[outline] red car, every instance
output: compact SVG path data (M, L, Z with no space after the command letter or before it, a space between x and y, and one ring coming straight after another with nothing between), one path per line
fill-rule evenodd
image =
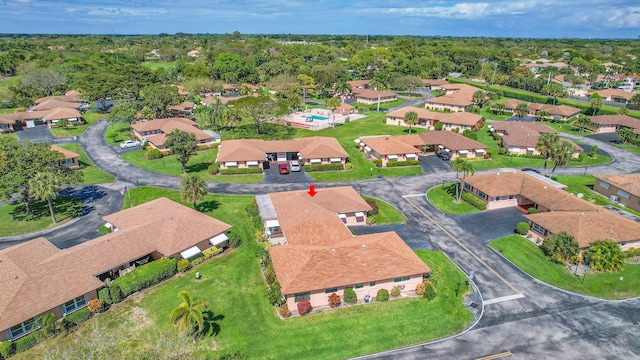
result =
M288 167L286 163L282 164L279 164L279 173L282 174L288 174L289 172L289 171Z

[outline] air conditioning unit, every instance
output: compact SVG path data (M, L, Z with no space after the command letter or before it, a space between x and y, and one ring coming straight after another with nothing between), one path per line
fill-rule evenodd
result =
M609 197L610 201L615 202L619 201L618 200L618 196L614 195L610 195Z

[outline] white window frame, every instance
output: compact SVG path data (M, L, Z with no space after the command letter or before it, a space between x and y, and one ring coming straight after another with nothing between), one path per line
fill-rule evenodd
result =
M35 330L33 327L37 317L31 319L14 326L6 330L7 340L15 340L22 337L27 335L33 331L41 328L38 326ZM13 329L19 327L20 332L15 335Z
M62 305L62 313L65 317L66 316L80 309L85 307L87 304L87 294L80 296L69 301ZM71 306L67 304L72 303Z
M299 293L294 295L294 300L296 303L303 300L309 300L310 302L310 292L305 292L307 293Z
M609 188L610 190L610 184L607 183L603 181L600 181L599 186L603 188L608 190Z
M546 230L545 228L541 226L536 223L532 223L532 224L531 228L537 232L543 235L545 235Z
M618 189L616 193L619 196L626 199L630 199L631 194L621 189Z

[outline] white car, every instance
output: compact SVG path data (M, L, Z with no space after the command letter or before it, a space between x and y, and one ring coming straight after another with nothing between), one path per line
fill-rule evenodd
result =
M294 160L289 163L290 170L293 172L297 172L301 171L301 167L299 162Z
M136 147L141 146L141 143L138 141L128 140L126 141L125 141L120 144L120 148L125 148Z

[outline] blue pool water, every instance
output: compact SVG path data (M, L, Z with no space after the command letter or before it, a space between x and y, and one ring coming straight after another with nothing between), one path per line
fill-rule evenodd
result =
M326 117L315 115L305 115L307 116L303 116L308 119L317 120L321 121L328 120L328 118Z

